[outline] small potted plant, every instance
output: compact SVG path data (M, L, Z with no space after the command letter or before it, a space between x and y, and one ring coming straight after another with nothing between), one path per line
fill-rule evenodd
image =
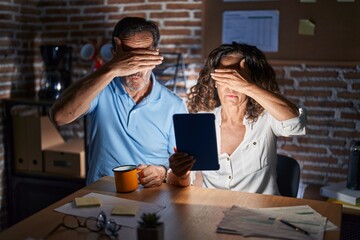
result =
M163 240L164 238L164 224L158 220L160 217L155 213L143 213L141 216L141 221L138 221L139 225L137 229L137 236L138 240Z

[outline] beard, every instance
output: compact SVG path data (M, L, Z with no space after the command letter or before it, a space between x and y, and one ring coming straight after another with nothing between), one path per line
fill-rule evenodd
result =
M150 72L140 72L127 76L123 77L122 80L121 79L123 85L131 91L135 92L144 89L149 84L150 80Z

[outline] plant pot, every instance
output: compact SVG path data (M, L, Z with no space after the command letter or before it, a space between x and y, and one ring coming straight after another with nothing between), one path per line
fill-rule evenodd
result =
M152 228L144 228L139 226L137 229L137 239L140 240L163 240L164 238L164 224L162 223L157 226L158 227Z

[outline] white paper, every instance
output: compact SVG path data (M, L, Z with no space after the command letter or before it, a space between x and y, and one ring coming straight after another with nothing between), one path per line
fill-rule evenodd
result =
M306 239L323 239L324 231L326 228L327 218L323 217L309 206L305 205L303 206L268 208L246 208L235 206L224 212L224 217L220 223L219 223L217 231L225 233L239 234L245 236L272 237L297 240ZM285 220L302 229L310 233L310 235L306 235L282 223L278 219Z
M165 208L165 206L149 203L132 200L125 199L106 195L95 193L90 193L82 197L94 197L99 199L101 203L101 207L81 208L76 208L74 202L68 203L54 210L63 213L83 217L85 218L90 217L97 217L100 212L103 211L105 212L108 218L114 219L116 223L120 225L129 227L134 228L136 227L140 218L143 213L157 213L161 210ZM135 206L139 208L135 216L121 216L111 215L111 211L114 206Z
M237 42L244 43L255 46L264 52L278 52L279 24L279 11L275 10L261 10L257 11L225 11L223 14L222 41L222 43L228 43Z
M360 204L360 191L358 190L352 190L347 188L346 185L346 181L341 181L343 182L340 182L321 187L320 190L320 195L325 196L323 197L333 198L353 205Z

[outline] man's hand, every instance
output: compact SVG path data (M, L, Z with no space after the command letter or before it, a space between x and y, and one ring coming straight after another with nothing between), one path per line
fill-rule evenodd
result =
M136 49L128 51L123 51L121 40L117 37L113 37L116 44L116 50L114 54L112 59L108 62L108 66L116 72L116 76L128 76L136 73L142 71L150 70L155 68L158 65L162 63L163 57L159 55L159 51L157 50L140 49Z
M145 187L157 187L161 185L165 178L166 174L166 170L165 168L161 166L147 165L140 164L137 169L141 170L138 174L140 183Z

